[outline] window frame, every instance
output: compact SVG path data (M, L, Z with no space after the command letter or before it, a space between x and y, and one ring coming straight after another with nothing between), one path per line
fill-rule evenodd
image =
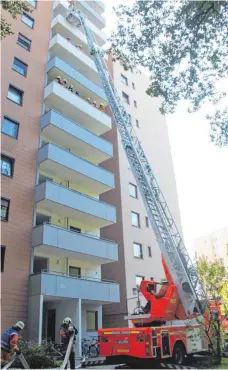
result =
M30 52L31 50L32 40L31 40L25 36L21 33L19 31L17 39L17 44L26 50ZM20 36L25 39L29 41L28 42L29 48L27 48L22 44L19 42L19 38Z
M148 257L151 258L152 258L152 247L150 246L148 246Z
M135 275L136 279L135 283L137 284L135 286L137 287L135 288L140 287L141 281L145 280L145 276L139 275ZM137 278L141 278L140 284L138 286L137 283Z
M124 85L128 86L128 78L121 73L120 79L121 81Z
M5 245L1 245L1 272L4 272L5 259L6 247Z
M139 259L143 259L143 249L142 244L137 242L133 242L133 248L134 254L134 258ZM139 255L136 255L135 252L135 248L136 246L139 247L140 252Z
M134 184L129 182L129 194L132 198L137 199L138 199L138 190L137 185ZM132 187L135 191L135 196L131 194L131 189Z
M14 120L7 116L3 116L3 118L1 128L1 133L2 133L12 138L17 140L18 139L19 131L19 127L20 123ZM5 119L16 125L17 125L17 136L15 137L3 131L4 121Z
M122 98L125 103L129 105L130 105L130 99L128 94L126 94L123 90L122 93ZM126 101L125 99L126 96Z
M132 211L131 212L131 222L132 220L132 216L133 214L137 215L138 225L134 225L132 222L132 226L139 228L140 228L140 214L136 212Z
M3 197L1 197L1 202L4 201L8 202L8 205L6 214L6 218L4 219L3 220L1 215L1 222L8 222L9 218L10 203L10 199ZM1 206L2 208L2 203Z
M98 311L94 310L86 310L86 331L89 332L94 332L98 330ZM94 313L95 315L95 328L93 329L89 329L87 323L88 323L87 316L88 313Z
M22 22L31 29L34 29L35 21L35 19L33 18L25 12L22 12L21 19ZM23 16L24 17L32 21L32 26L31 26L23 20Z
M82 233L81 229L77 227L70 225L69 228L69 230L75 233L80 234Z
M24 63L23 61L16 57L14 57L14 59L12 69L16 72L25 77L27 77L28 64ZM16 69L14 67L15 60L20 62L21 63L25 66L25 74L21 73Z
M6 155L3 153L1 153L1 175L8 177L13 178L14 170L15 159ZM8 175L2 172L2 159L4 156L7 160L8 158L11 163L11 173L12 174Z
M7 95L7 99L20 106L24 105L23 104L23 101L24 91L11 84L9 84ZM8 97L9 91L11 89L17 91L20 93L21 93L21 99L20 103L17 102Z

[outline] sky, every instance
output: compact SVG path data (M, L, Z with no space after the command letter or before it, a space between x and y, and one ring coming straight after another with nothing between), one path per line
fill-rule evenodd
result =
M209 125L204 117L212 107L207 106L203 107L199 112L191 114L187 113L187 104L183 101L179 106L175 114L167 116L167 124L176 179L181 218L184 237L187 248L191 251L193 246L194 240L198 237L212 232L223 227L228 226L228 148L219 148L210 142L209 133ZM121 4L130 4L133 0L105 0L106 8L105 17L107 21L107 26L105 31L108 35L115 27L115 18L111 7Z

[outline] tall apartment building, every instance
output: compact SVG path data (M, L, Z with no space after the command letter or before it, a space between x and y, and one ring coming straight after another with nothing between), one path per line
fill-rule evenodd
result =
M120 302L104 307L104 327L127 326L128 322L123 317L129 313L133 313L136 303L135 287L140 285L142 279L153 279L160 282L165 276L162 268L160 251L153 231L150 225L137 183L131 170L126 156L115 127L104 136L114 143L114 157L105 162L106 167L118 173L116 177L116 188L103 195L102 199L117 205L117 224L103 228L101 236L108 238L115 238L119 246L119 257L118 261L108 266L102 266L103 278L112 279L120 283ZM147 75L128 72L118 63L109 64L116 88L125 103L125 107L131 118L132 124L149 160L178 227L181 233L181 225L177 194L173 165L165 117L160 114L159 110L160 100L149 97L145 92L150 82ZM144 298L140 296L142 305L146 304Z
M220 229L213 232L207 235L202 236L198 238L194 241L194 246L193 246L196 258L203 257L207 257L209 261L215 261L218 259L223 259L225 265L228 269L228 227L227 227Z
M49 337L55 341L59 339L58 333L61 322L67 316L71 317L79 331L78 340L78 349L80 353L80 339L95 334L98 327L102 327L102 305L119 301L119 285L112 281L101 280L101 266L118 260L118 243L99 237L102 227L116 223L116 207L100 199L101 195L115 187L114 174L101 166L102 162L113 157L113 145L101 136L112 129L111 116L99 109L100 104L109 105L94 63L89 51L83 28L71 23L66 19L69 12L67 1L29 1L33 10L31 14L25 13L14 22L7 13L3 15L11 22L14 34L6 37L2 42L3 53L2 58L2 157L1 161L2 199L1 211L2 231L2 328L10 327L15 320L25 320L27 329L27 337L36 339L40 342L43 337ZM101 46L107 41L102 30L105 26L104 5L101 1L88 1L78 0L75 5L86 14L89 27L94 33L97 44ZM66 81L66 86L58 83L57 76ZM73 92L68 88L72 84Z

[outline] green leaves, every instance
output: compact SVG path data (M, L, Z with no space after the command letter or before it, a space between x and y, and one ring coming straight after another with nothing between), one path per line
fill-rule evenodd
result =
M21 15L23 11L28 12L32 12L32 11L29 5L26 1L21 0L17 1L9 0L7 1L1 1L1 5L2 9L9 12L13 19L16 19L18 15ZM11 29L11 24L9 23L1 16L1 33L0 35L1 39L13 33Z
M110 36L116 60L121 60L125 68L134 68L141 66L149 70L151 82L146 93L153 97L162 97L162 103L160 109L162 114L174 113L177 105L183 99L189 101L189 112L194 112L200 109L205 102L210 102L215 105L226 95L216 89L217 81L226 78L228 69L226 41L228 20L228 3L224 1L168 1L152 0L142 1L136 0L132 6L120 6L115 10L118 17L117 30ZM227 129L225 111L219 110L212 118L208 118L213 128L217 125L215 138L211 137L212 141L217 145L223 146L228 145L227 138L228 134Z

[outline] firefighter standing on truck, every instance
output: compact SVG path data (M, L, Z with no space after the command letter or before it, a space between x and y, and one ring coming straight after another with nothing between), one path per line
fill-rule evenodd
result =
M10 362L11 358L11 353L15 353L20 356L21 352L19 349L17 344L19 339L19 332L24 329L24 324L22 321L18 321L12 328L9 328L5 330L1 337L1 366L3 366Z
M60 329L60 333L61 343L63 349L63 353L64 355L66 354L69 342L72 336L73 335L74 335L74 339L71 351L69 358L70 362L70 367L71 369L75 369L75 356L74 345L76 340L76 336L78 333L78 331L74 325L72 325L72 321L71 318L68 317L64 319ZM65 368L66 370L67 368L67 364Z

